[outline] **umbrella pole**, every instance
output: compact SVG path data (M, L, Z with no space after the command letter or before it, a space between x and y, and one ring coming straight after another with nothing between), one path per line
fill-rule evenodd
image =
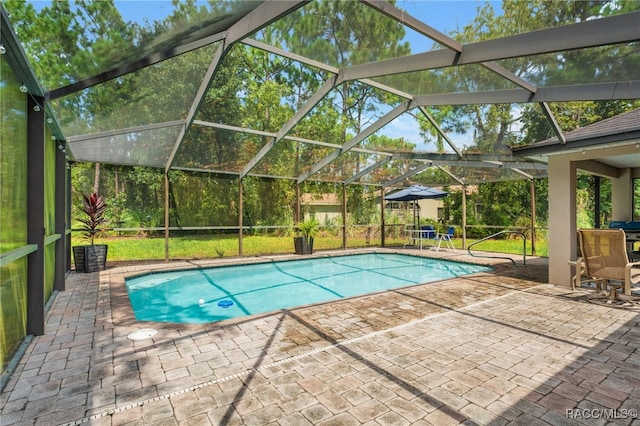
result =
M413 202L414 224L414 228L416 229L420 229L420 218L416 208L417 203L415 199Z

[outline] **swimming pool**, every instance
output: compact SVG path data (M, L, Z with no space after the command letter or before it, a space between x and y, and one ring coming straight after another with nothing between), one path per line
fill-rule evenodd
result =
M426 258L408 255L371 253L260 263L152 273L126 279L126 286L136 319L143 321L190 323L200 324L344 298L440 280L490 270L489 267Z

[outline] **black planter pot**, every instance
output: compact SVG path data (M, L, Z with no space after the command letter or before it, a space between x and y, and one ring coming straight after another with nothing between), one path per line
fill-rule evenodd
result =
M311 254L313 253L313 244L314 238L312 237L298 236L294 237L294 241L295 253L300 255Z
M87 245L85 246L74 246L73 249L75 268L76 272L86 273L95 272L106 269L106 263L108 247L107 245Z

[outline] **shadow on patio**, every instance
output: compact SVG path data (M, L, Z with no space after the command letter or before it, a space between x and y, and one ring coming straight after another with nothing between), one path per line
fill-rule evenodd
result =
M69 290L57 295L48 318L47 335L35 338L2 396L2 424L127 424L362 424L373 421L383 424L569 424L567 416L618 415L617 423L629 424L640 403L640 318L637 313L588 303L584 293L545 284L544 268L533 265L523 268L500 268L492 272L221 323L196 326L134 322L129 318L123 300L117 295L124 270L115 269L103 274L74 275L70 280ZM158 332L146 340L130 340L130 332L150 327ZM604 424L604 420L580 419L587 424ZM611 409L617 411L574 411Z

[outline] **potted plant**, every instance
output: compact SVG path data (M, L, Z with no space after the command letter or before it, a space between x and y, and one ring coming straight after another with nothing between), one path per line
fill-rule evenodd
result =
M106 262L108 245L94 245L94 240L97 234L103 231L103 227L107 222L104 216L107 206L104 202L103 197L95 193L89 195L83 194L83 211L87 216L79 219L82 224L83 238L91 243L88 245L74 246L73 249L76 272L94 272L106 269Z
M316 218L312 217L302 222L299 222L296 226L300 235L294 237L295 254L313 254L313 244L314 238L318 231L320 225Z

